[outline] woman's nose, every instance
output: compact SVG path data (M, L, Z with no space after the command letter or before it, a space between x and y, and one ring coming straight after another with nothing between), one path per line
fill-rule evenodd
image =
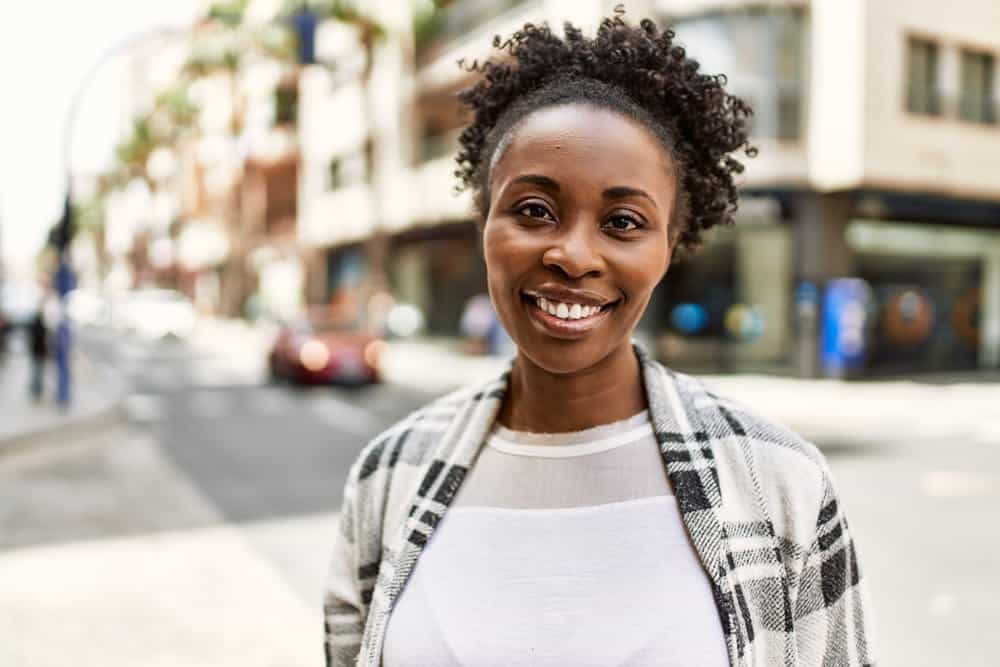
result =
M550 268L556 268L571 278L579 278L591 274L600 274L604 268L604 261L596 246L595 240L586 224L578 224L560 234L546 250L543 256L543 264Z

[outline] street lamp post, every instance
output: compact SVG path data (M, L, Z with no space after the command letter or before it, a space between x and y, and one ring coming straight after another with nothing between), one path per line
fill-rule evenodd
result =
M110 60L138 44L157 36L167 36L189 33L188 27L163 26L134 34L108 47L92 65L76 88L70 102L63 131L63 168L66 180L66 184L62 216L50 239L58 254L58 261L54 283L60 299L60 320L57 328L55 356L57 371L57 404L63 408L68 408L72 399L72 379L71 370L72 332L68 309L68 294L75 287L76 279L69 256L71 242L75 232L73 213L73 170L71 156L74 125L82 98L100 69Z

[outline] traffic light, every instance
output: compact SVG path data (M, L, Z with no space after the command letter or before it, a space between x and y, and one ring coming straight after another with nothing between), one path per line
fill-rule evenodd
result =
M70 194L68 190L64 202L63 213L61 219L50 231L48 240L49 244L58 250L61 251L67 248L75 235L76 230Z

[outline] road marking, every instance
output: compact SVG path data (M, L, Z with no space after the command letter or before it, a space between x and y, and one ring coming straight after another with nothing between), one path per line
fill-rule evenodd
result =
M151 422L163 420L165 411L162 403L162 399L159 396L150 394L132 394L125 399L124 404L126 413L131 421L138 422Z
M310 399L310 407L314 414L330 425L340 430L366 438L370 438L381 429L381 423L375 416L367 410L330 396Z
M951 497L974 497L995 495L1000 489L1000 479L995 475L989 475L975 472L947 470L935 470L924 473L920 480L921 491L927 496L940 498Z

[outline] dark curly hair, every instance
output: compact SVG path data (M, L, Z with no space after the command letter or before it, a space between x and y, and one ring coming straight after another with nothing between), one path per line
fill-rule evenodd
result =
M624 22L620 8L614 17L603 20L594 38L586 38L580 30L567 22L561 39L546 25L527 24L507 41L495 36L493 45L510 56L467 67L481 74L478 82L458 95L474 116L459 138L461 148L457 156L459 189L471 189L481 223L489 213L489 173L519 124L529 113L545 107L577 103L618 112L641 123L660 141L673 160L677 190L672 227L681 245L690 250L702 244L702 232L718 224L731 224L739 193L733 177L745 168L732 154L742 148L749 158L757 153L748 141L747 119L753 112L743 100L725 92L726 76L700 74L698 62L688 57L671 30L660 31L648 18L635 27Z

